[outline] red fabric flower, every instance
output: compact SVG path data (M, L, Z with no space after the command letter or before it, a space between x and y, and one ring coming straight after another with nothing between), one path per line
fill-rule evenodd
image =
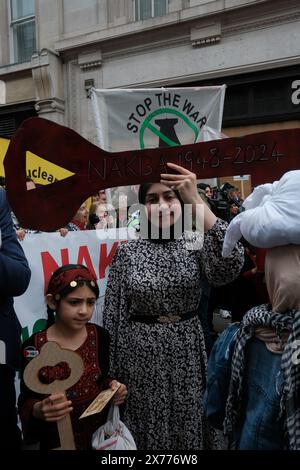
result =
M66 362L62 361L63 362L60 362L54 366L45 366L40 369L38 375L40 382L44 384L50 384L55 380L65 380L70 376L71 372L71 370L69 366Z

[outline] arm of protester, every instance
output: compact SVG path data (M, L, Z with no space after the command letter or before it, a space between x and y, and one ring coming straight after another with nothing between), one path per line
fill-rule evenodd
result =
M222 251L224 239L228 225L228 223L218 218L212 228L204 234L203 249L199 252L200 258L200 262L203 267L209 283L215 286L221 286L229 283L236 279L241 272L244 264L244 249L240 242L236 243L230 255L226 257L222 257Z
M165 184L178 191L184 203L195 205L196 217L201 227L203 217L204 231L205 233L204 238L203 249L199 251L201 265L203 265L206 276L210 283L217 286L229 283L238 276L242 268L244 260L244 251L242 246L238 243L229 257L223 258L222 253L223 242L228 224L217 218L206 204L204 204L202 198L198 195L196 175L188 170L173 163L167 163L168 167L180 174L161 174L161 183Z
M7 202L6 195L4 190L0 190L0 221L1 237L0 260L0 295L6 297L22 295L27 288L30 280L30 270L22 248L19 242L18 242L11 218L11 211Z
M25 383L23 378L24 370L32 358L37 352L34 339L31 337L24 341L22 346L20 376L20 392L18 398L18 411L21 423L23 437L25 444L30 444L39 442L41 430L41 421L37 419L33 416L33 408L36 403L43 400L44 396L29 389Z

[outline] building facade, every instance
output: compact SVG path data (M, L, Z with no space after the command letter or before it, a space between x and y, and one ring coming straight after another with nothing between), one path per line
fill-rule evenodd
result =
M0 136L10 137L25 117L37 115L71 127L89 140L96 142L96 136L87 92L92 85L98 88L123 88L227 84L223 125L225 134L232 136L265 130L300 126L300 0L4 0L0 0Z

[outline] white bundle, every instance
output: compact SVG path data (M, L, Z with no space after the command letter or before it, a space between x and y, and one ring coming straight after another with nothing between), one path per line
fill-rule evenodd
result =
M229 225L224 240L222 253L223 257L229 256L236 243L243 236L252 246L263 248L268 248L290 244L300 244L300 170L294 170L284 174L280 180L270 184L265 184L257 187L249 197L245 199L243 206L245 210L233 219Z
M213 140L217 140L227 138L227 136L223 133L206 125L201 128L201 129L198 136L198 140L196 141L201 142L201 141L205 142Z
M92 437L92 448L96 450L109 450L120 450L124 451L133 450L137 450L135 442L130 432L123 422L120 420L119 407L115 405L112 405L109 411L106 423L99 427L94 433Z

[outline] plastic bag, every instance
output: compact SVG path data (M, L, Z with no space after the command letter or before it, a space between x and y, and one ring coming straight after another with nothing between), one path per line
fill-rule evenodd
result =
M130 432L123 422L120 420L119 407L117 406L111 406L106 423L98 428L94 433L92 437L92 448L96 450L137 450L135 442Z
M256 247L263 248L270 248L283 245L292 244L300 244L300 214L299 210L300 204L300 170L294 170L284 174L280 180L273 183L258 186L250 196L244 200L243 206L246 210L235 217L229 225L225 236L222 254L224 257L229 256L236 243L242 236L251 244Z

